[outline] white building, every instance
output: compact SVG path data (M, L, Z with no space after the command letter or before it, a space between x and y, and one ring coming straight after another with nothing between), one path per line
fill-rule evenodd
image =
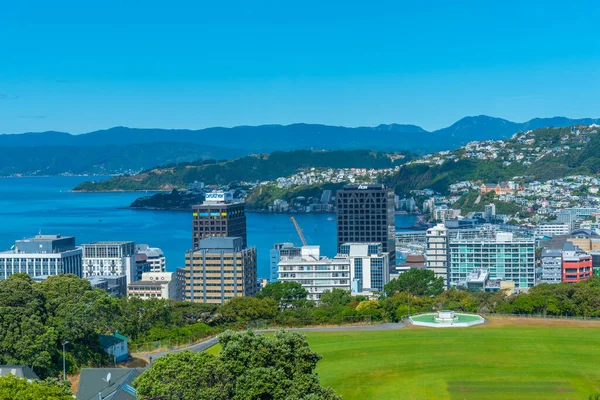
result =
M135 242L131 241L104 242L100 241L82 245L83 251L83 277L100 276L125 275L127 278L127 284L137 280Z
M6 279L11 275L17 273L27 273L31 278L42 277L46 277L61 274L73 274L82 278L82 252L81 248L75 246L75 238L71 236L63 237L59 235L38 235L33 238L17 240L11 250L0 253L0 279Z
M436 278L441 276L444 280L444 284L447 288L448 268L448 230L444 224L439 224L427 230L426 235L426 267L434 272Z
M390 281L389 254L382 251L382 247L380 243L345 243L340 246L340 253L335 259L348 259L350 262L350 268L351 290L357 293L365 291L382 292L384 285Z
M166 258L160 248L156 248L150 247L146 244L138 244L136 247L136 252L139 254L144 254L146 257L146 261L150 266L150 272L166 272Z
M551 236L549 237L560 235L567 235L570 231L570 227L568 223L554 222L545 223L541 224L536 227L536 234L539 236Z
M175 273L169 272L144 272L140 281L129 283L127 287L127 293L128 297L139 297L143 299L157 298L160 299L168 299L179 300L179 295L177 289L177 282L175 278Z
M309 292L307 299L318 301L322 293L327 290L340 289L351 291L350 278L350 261L347 259L333 259L326 257L320 255L320 246L302 246L300 256L282 256L278 268L279 281L284 282L297 282Z

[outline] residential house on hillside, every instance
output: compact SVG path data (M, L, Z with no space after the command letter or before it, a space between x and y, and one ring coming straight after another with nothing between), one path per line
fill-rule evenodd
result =
M137 391L132 385L132 382L143 373L144 369L128 368L83 368L81 371L76 399L81 400L134 400L138 398Z
M128 338L120 334L115 332L115 335L99 335L100 343L105 352L109 354L114 357L116 354L116 362L121 362L126 360L129 358L128 347Z
M29 366L21 365L0 365L0 377L9 375L13 375L20 378L24 378L30 380L39 380L39 377L33 371Z

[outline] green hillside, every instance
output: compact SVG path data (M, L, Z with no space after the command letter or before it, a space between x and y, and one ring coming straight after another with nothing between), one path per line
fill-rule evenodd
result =
M373 168L377 169L390 168L403 163L413 158L411 153L387 153L364 150L338 151L319 151L299 150L295 151L247 156L227 161L203 161L199 163L184 163L152 169L136 175L114 177L108 180L97 182L86 182L77 186L74 190L83 191L140 190L168 190L176 188L185 188L190 183L196 181L203 182L208 185L214 184L218 185L229 184L233 182L265 181L287 176L308 168Z
M600 172L600 134L597 127L582 126L570 128L545 128L519 133L502 142L487 141L474 145L467 145L450 152L439 153L421 158L418 163L410 163L402 167L399 172L387 178L385 183L396 188L396 193L407 193L411 190L429 188L443 193L447 191L449 185L464 180L488 182L504 181L517 177L529 177L533 179L544 180L579 174L596 174ZM488 147L494 150L481 149ZM441 160L441 165L435 159Z
M513 215L521 211L521 208L515 204L502 201L495 198L495 192L490 192L484 195L481 195L477 192L472 191L461 196L452 206L452 208L461 210L462 214L466 214L470 212L483 212L486 204L495 204L497 214ZM476 202L478 198L480 202Z

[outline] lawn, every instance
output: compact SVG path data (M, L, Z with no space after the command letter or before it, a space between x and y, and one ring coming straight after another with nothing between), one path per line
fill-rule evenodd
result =
M307 333L311 348L322 356L317 371L323 384L333 387L345 400L358 399L587 399L590 394L600 390L600 324L577 322L570 324L560 321L556 324L543 322L538 325L529 321L507 323L492 320L492 323L475 327L442 329L412 327L395 331L370 331Z

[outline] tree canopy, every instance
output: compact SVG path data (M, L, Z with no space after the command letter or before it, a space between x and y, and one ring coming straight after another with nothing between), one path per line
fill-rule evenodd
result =
M258 335L250 331L237 333L229 331L219 336L221 351L215 356L205 353L194 353L187 351L169 354L156 360L151 367L134 381L140 400L252 400L334 400L341 399L329 388L322 388L314 371L320 356L311 350L305 337L297 333L279 331L273 336Z
M415 268L407 271L399 275L398 279L392 279L389 283L384 286L384 291L386 295L390 296L397 292L408 291L412 294L421 296L426 295L440 295L444 290L444 285L443 278L435 278L434 272L427 269Z
M32 381L9 374L5 376L0 377L0 400L71 400L73 399L69 381L59 382L55 379L39 381L32 380Z
M282 282L278 281L267 285L262 289L258 296L264 298L270 298L274 300L279 304L280 308L287 308L296 305L302 305L306 300L308 293L306 289L296 282Z

